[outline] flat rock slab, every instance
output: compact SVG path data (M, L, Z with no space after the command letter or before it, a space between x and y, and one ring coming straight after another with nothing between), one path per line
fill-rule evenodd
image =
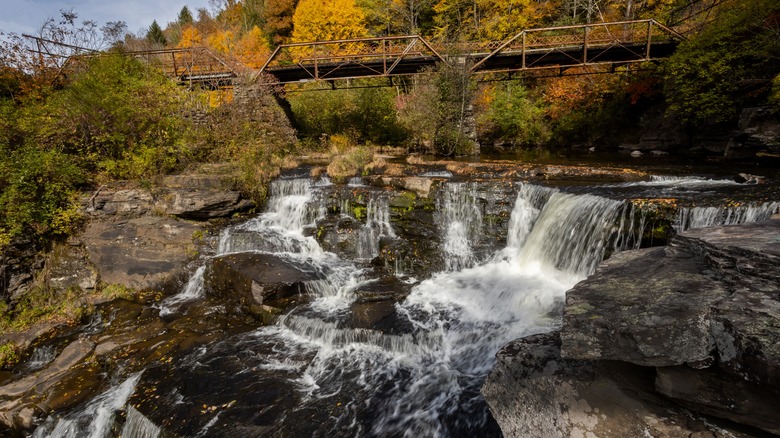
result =
M737 225L694 229L681 233L684 237L701 240L713 246L740 249L762 254L780 257L780 219Z
M703 258L682 250L667 248L652 248L620 253L602 263L594 274L567 292L562 334L562 354L568 358L581 359L619 360L645 366L666 366L688 364L699 366L711 362L714 342L710 334L710 306L726 297L729 292L713 276Z
M147 290L159 288L182 273L185 265L195 255L195 244L193 238L204 227L184 221L162 217L147 216L127 220L103 221L94 221L87 226L81 238L89 255L89 260L98 273L99 280L108 284L119 284L138 290Z
M310 265L270 254L258 253L238 253L217 257L211 260L207 266L204 279L208 295L220 299L237 302L251 309L254 306L269 306L276 307L280 300L305 293L307 289L306 283L323 278L323 275Z
M633 365L601 361L586 361L561 358L560 341L557 332L520 338L508 344L497 353L497 362L484 384L481 391L487 402L505 437L539 438L560 437L670 437L741 437L745 435L713 426L680 408L670 407L668 401L652 393L653 370Z
M240 192L235 191L192 189L178 189L169 191L168 195L163 198L171 200L160 204L167 213L183 218L202 220L221 217L228 217L236 213L245 211L255 206L254 202L242 198Z

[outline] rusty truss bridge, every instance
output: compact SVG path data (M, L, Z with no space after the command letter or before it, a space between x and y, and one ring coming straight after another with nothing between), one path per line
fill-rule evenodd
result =
M416 35L313 42L279 45L259 71L270 75L278 85L316 80L330 80L372 77L387 77L416 74L447 60L465 65L472 73L507 72L549 69L562 69L601 64L623 64L648 61L668 57L684 37L679 33L651 19L528 29L503 42L433 44Z

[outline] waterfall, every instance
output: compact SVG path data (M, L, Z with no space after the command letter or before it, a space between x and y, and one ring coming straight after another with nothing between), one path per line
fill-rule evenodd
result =
M358 251L358 258L365 259L370 259L379 255L379 242L382 237L386 237L395 238L396 236L390 223L390 219L389 208L387 199L381 198L377 199L370 199L366 208L366 223L359 231L357 253Z
M26 369L32 371L36 371L42 368L52 362L55 358L55 352L54 346L48 345L50 346L40 346L35 348L31 356L26 365Z
M33 435L34 438L70 438L74 437L103 438L108 437L113 426L116 412L124 408L129 398L133 393L136 385L141 377L141 373L136 373L118 385L111 388L90 401L84 408L71 413L62 418L49 417L44 423L36 429Z
M313 225L319 217L324 214L324 207L315 196L311 181L307 178L297 178L295 179L280 179L272 182L267 208L263 214L241 225L224 230L220 238L218 254L253 251L277 252L304 259L309 258L321 259L327 256L313 237L303 235L304 227Z
M158 438L161 433L161 429L132 406L128 404L127 411L126 420L121 433L121 437L126 438Z
M472 242L480 240L482 229L482 211L478 202L476 187L472 184L464 183L451 183L444 186L437 210L437 216L440 227L444 230L444 243L443 247L445 266L448 271L454 271L472 266L476 261L473 253Z
M204 280L205 266L200 266L195 272L184 286L180 293L169 297L163 300L159 303L160 313L161 316L171 314L176 307L183 303L201 298L205 295L204 288Z
M747 205L728 207L694 207L690 208L684 207L680 208L679 211L676 226L679 231L684 231L688 229L725 225L731 225L764 220L768 220L780 207L780 202L767 202L762 204L752 205Z
M519 257L520 264L525 267L552 268L583 278L594 271L596 267L603 259L607 249L625 249L616 244L624 240L623 233L635 234L641 237L642 230L621 230L621 224L625 215L630 215L632 207L627 203L589 195L576 195L559 192L554 192L539 213L531 231L527 235ZM520 240L516 237L511 240L515 242ZM517 227L522 231L523 227Z

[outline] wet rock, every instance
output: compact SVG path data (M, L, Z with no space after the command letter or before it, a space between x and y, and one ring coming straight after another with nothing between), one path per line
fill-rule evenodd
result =
M201 220L222 217L228 217L236 213L243 212L255 207L254 201L243 199L239 191L178 189L180 190L171 190L163 197L163 201L158 204L169 214L183 218Z
M652 393L653 369L606 361L593 361L562 358L558 333L549 333L526 337L507 344L496 355L497 362L482 387L482 392L505 437L633 437L644 436L677 438L698 433L717 437L732 436L679 408L670 407L666 400ZM733 436L745 436L735 432Z
M322 274L309 265L269 254L247 253L239 253L213 258L207 266L204 279L208 296L237 303L250 311L260 313L269 310L262 307L281 307L284 299L305 294L307 290L307 283L323 278Z
M620 253L601 264L596 273L567 292L564 316L564 329L561 334L563 355L568 358L583 359L620 360L646 366L667 366L685 364L706 364L711 362L714 342L710 335L710 306L727 295L726 289L709 275L703 274L708 267L705 261L694 254L675 248L651 248Z
M739 379L717 370L695 370L685 366L658 368L655 387L662 394L695 411L756 427L775 434L780 434L780 417L778 417L777 404L770 401L780 399L780 392L777 387L753 383Z
M322 220L318 221L316 230L313 234L318 242L325 251L333 252L343 259L355 259L358 255L358 247L359 231L363 224L358 220L351 217L340 215L329 215Z
M165 217L146 216L124 220L104 221L94 221L89 224L80 238L89 255L90 263L96 267L100 282L111 284L119 284L138 290L147 290L161 288L181 274L186 263L197 254L197 235L203 232L203 228L198 225Z
M95 368L84 360L93 353L95 346L94 342L84 339L78 339L64 348L54 361L41 371L0 387L0 421L9 427L27 429L31 427L33 414L38 415L60 407L68 403L61 400L64 395L60 389L65 386L72 376L80 374L83 369ZM77 393L71 393L69 398L79 397L81 401L91 394L89 386L85 384Z

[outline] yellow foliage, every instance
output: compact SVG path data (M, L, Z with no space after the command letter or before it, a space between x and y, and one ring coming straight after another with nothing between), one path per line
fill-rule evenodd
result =
M224 104L229 103L233 101L233 93L232 89L219 89L217 90L212 90L208 91L208 105L212 108L216 108Z
M479 22L478 35L480 39L491 41L499 41L515 35L524 29L538 26L550 12L547 7L548 3L540 3L534 0L478 0L477 4L481 12L482 18Z
M202 38L198 29L191 25L183 28L181 38L177 46L179 48L189 48L199 46L202 44Z
M207 42L210 47L217 52L226 55L233 53L236 43L236 39L233 31L229 30L219 30L207 36Z
M364 23L365 19L364 13L357 6L354 0L301 0L296 8L293 18L293 42L301 42L322 41L365 37L367 33Z

